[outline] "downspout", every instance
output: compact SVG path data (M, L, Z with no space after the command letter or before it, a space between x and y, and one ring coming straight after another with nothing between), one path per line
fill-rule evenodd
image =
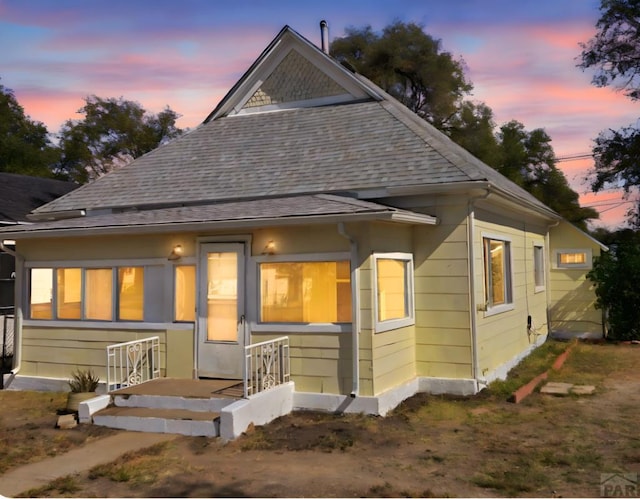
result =
M475 201L486 199L491 193L489 185L483 195L470 198L468 202L467 222L468 236L467 234L468 264L469 307L472 350L472 364L473 378L476 384L476 391L480 391L479 386L481 384L480 375L478 348L477 327L477 323L476 314L478 313L475 292L475 275L474 254L475 232ZM486 384L483 379L482 384Z
M358 244L354 237L346 232L343 222L338 222L338 233L349 241L350 245L351 259L351 284L352 306L352 379L352 390L350 395L353 399L359 395L359 336L360 332L359 327L359 284L358 261Z
M23 273L24 259L20 254L4 245L4 243L0 238L0 250L5 252L14 257L16 265L16 275L14 295L15 304L14 317L14 357L13 368L10 373L10 377L9 384L15 376L20 370L21 366L21 347L22 325L22 277Z

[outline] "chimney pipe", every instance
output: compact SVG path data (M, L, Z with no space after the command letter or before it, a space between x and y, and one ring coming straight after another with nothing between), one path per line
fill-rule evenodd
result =
M329 55L329 37L328 26L327 21L323 20L320 22L321 36L321 49L325 54Z

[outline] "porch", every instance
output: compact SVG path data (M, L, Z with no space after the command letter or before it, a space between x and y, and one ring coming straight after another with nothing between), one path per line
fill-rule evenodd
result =
M169 433L197 436L221 436L226 439L236 438L251 424L264 424L291 411L293 406L293 383L289 381L289 357L288 338L283 337L273 340L245 346L244 369L244 379L182 379L161 377L158 367L159 343L156 337L109 346L107 354L108 366L107 393L80 404L79 413L80 422L135 431ZM119 382L113 383L112 373L123 373L127 376L118 375Z

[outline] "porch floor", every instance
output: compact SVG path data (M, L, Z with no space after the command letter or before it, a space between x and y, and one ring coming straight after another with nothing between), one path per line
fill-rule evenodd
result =
M158 378L144 383L112 391L110 394L115 395L141 395L164 396L175 396L189 398L242 398L244 394L244 388L242 380L213 379L190 379L168 378Z

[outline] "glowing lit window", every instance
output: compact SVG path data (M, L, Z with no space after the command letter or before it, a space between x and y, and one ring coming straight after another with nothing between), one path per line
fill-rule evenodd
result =
M194 265L176 265L175 270L174 301L174 321L195 321L196 280L196 269Z
M487 308L491 308L512 303L512 287L510 245L509 241L496 239L485 237L483 241L484 264L485 286L485 296Z
M313 261L311 262L272 262L260 264L260 302L261 322L304 323L344 323L351 322L351 298L350 265L349 261Z
M53 269L49 268L35 268L31 269L30 290L30 313L29 317L33 319L53 319Z
M413 262L411 254L399 253L383 253L374 255L375 308L376 320L376 332L380 332L399 328L414 323L413 288Z
M554 249L553 269L587 269L592 267L592 251L589 249Z
M559 264L563 265L564 264L582 264L586 263L586 254L581 252L579 253L563 253L559 255Z
M82 272L80 268L63 268L56 271L56 288L57 294L56 307L58 319L81 319L82 312L81 307L82 279Z
M85 318L89 320L100 320L109 321L113 320L113 271L110 267L106 269L87 269L85 272Z
M139 321L144 319L144 267L122 267L118 269L118 319L123 320L130 320Z

